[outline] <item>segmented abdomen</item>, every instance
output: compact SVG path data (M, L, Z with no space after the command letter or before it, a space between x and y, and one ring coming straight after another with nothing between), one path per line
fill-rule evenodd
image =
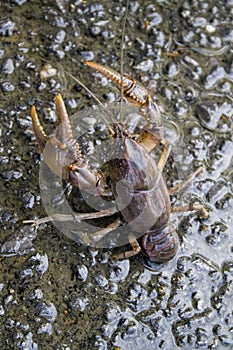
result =
M149 257L150 261L158 263L163 263L168 261L172 259L175 255L178 249L179 245L179 239L177 233L170 222L168 225L159 230L158 229L154 230L152 229L148 232L142 237L142 249L145 254Z

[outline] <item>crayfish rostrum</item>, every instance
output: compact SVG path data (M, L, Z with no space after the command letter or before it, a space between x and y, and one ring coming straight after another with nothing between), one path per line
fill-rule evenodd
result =
M40 219L25 221L37 225L50 221L63 221L96 219L117 214L117 218L108 226L98 231L96 235L88 237L85 243L90 242L95 242L119 227L126 226L128 239L133 249L116 255L117 258L128 258L137 254L141 251L147 255L152 262L161 263L172 259L176 253L179 245L179 240L176 231L171 222L170 217L171 212L177 212L197 210L206 218L207 212L201 204L192 204L180 207L171 207L169 196L185 186L201 171L202 167L197 168L195 172L177 186L168 190L164 181L162 173L171 149L169 142L164 138L164 133L160 110L157 104L152 99L147 90L133 78L126 74L122 75L109 68L93 62L86 62L87 65L95 69L106 76L115 83L127 101L138 106L141 117L146 119L146 124L137 135L131 135L125 126L120 122L115 122L109 130L110 138L115 139L116 155L120 149L121 155L111 159L100 169L92 170L90 166L83 158L79 143L74 139L70 121L61 95L56 96L56 110L59 128L53 135L47 137L38 118L35 106L32 107L31 114L34 133L41 153L49 167L59 176L69 181L71 185L94 195L103 198L111 192L116 207L87 214L76 213L73 215L60 213ZM164 149L157 163L150 153L159 145Z

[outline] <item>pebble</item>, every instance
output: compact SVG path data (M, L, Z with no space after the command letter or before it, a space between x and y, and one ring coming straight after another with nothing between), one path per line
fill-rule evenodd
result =
M57 318L57 312L56 308L53 303L52 303L48 301L43 301L45 302L38 302L35 308L39 316L44 318L45 319L50 322L54 322Z
M217 29L213 26L209 24L207 24L205 28L208 33L214 33L216 30Z
M12 59L10 58L7 59L3 62L1 70L2 70L2 72L9 75L13 73L14 71L14 63Z

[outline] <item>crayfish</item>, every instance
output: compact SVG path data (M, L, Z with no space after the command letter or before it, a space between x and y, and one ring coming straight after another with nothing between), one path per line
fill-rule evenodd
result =
M89 164L83 160L80 144L74 139L69 118L61 95L56 96L56 111L59 128L57 132L50 136L46 135L40 122L35 107L32 107L31 114L34 133L41 153L49 167L58 175L69 182L73 186L102 198L109 195L109 190L114 198L115 207L91 213L76 213L72 215L59 213L44 218L26 221L35 225L50 221L64 221L96 219L117 214L117 218L108 226L98 231L96 235L88 237L87 242L95 242L119 227L126 226L126 233L132 249L123 253L116 255L117 258L128 258L137 254L141 251L153 262L159 263L168 261L174 257L179 246L179 238L170 218L171 212L200 211L203 216L207 218L207 210L200 204L193 204L172 208L169 196L187 185L202 170L201 166L185 180L175 187L168 189L164 181L162 173L171 149L169 142L164 137L164 129L160 110L146 89L132 77L126 74L122 75L114 70L93 62L86 62L87 65L97 70L115 83L127 101L138 106L140 116L146 120L145 125L136 135L131 135L122 122L115 122L109 131L110 136L115 142L115 147L121 151L121 156L113 158L100 169L92 170ZM151 152L160 145L163 149L157 164Z

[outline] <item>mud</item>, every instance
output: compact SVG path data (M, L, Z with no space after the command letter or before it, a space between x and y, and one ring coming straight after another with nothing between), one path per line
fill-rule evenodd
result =
M0 121L0 228L0 325L0 348L5 349L123 349L233 349L232 315L233 279L233 187L233 141L232 50L233 32L232 27L233 1L130 1L124 41L124 70L147 86L163 107L167 135L173 141L173 150L164 173L169 188L202 164L205 168L190 188L171 199L173 205L182 205L190 201L204 204L209 212L209 219L204 219L193 213L173 217L181 243L177 256L169 263L158 265L152 264L142 255L121 261L113 261L110 257L110 250L89 248L68 238L50 223L37 228L22 224L23 220L46 215L41 200L39 185L39 172L41 160L31 128L30 107L35 104L48 134L54 129L56 120L54 110L55 95L61 92L70 115L80 112L96 103L66 72L75 75L94 92L102 102L113 103L118 99L118 93L107 80L83 64L87 60L93 60L119 70L120 62L120 49L125 2L121 1L106 2L11 0L0 4ZM129 247L114 248L118 252ZM168 127L173 123L175 131Z

